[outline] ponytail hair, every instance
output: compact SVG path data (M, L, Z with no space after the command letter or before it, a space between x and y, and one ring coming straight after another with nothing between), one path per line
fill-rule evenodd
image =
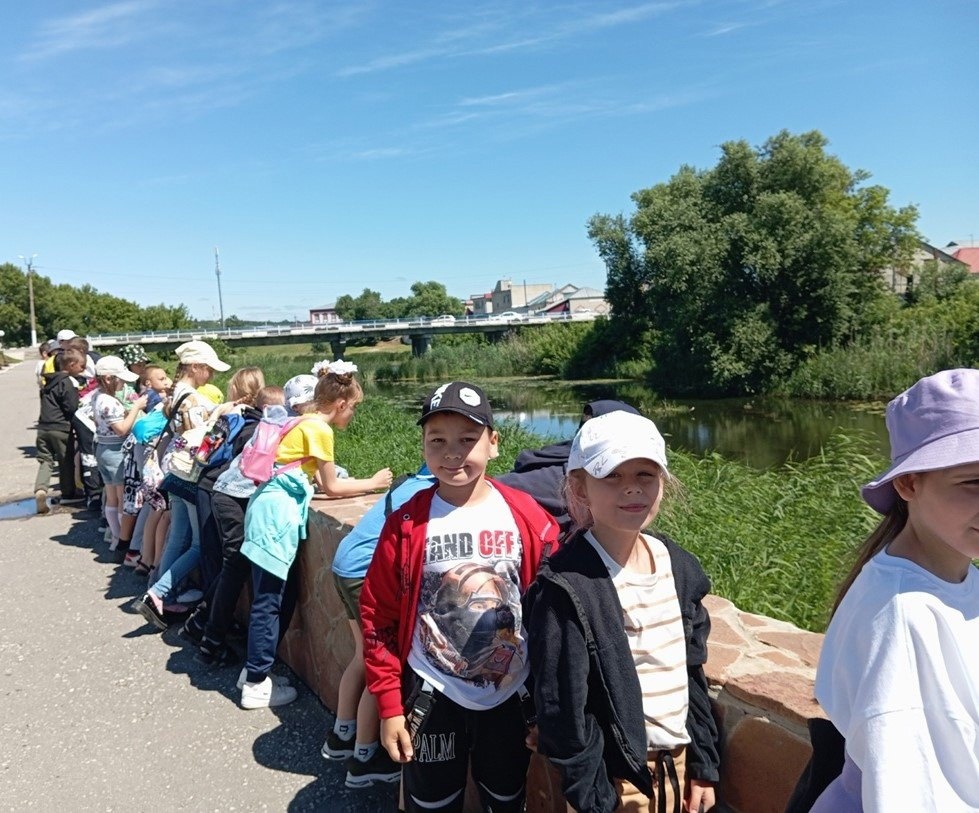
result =
M357 365L350 363L339 361L326 364L321 363L314 366L313 373L319 377L314 393L313 402L317 409L327 408L339 400L349 400L358 401L362 400L363 394L362 388L355 376Z
M872 558L894 540L907 523L908 517L908 507L906 501L899 497L858 549L856 561L842 583L832 608L831 617L835 614L844 597L863 568Z

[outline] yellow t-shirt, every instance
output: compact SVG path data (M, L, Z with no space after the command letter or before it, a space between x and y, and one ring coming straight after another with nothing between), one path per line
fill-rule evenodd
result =
M306 457L313 458L303 463L301 467L304 473L312 480L318 468L320 461L334 461L334 437L332 428L324 421L315 417L306 417L283 437L279 445L276 459L276 463L288 463Z

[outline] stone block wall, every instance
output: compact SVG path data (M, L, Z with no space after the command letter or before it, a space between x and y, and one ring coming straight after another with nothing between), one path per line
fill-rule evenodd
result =
M813 680L823 636L765 617L744 613L727 600L711 595L706 601L712 620L707 674L719 727L723 734L722 777L718 791L719 813L781 813L810 753L806 720L823 714L813 697ZM330 566L339 542L377 497L371 496L334 500L315 497L310 515L309 539L302 545L298 562L300 583L299 603L281 654L292 669L317 693L327 707L335 710L339 679L354 650L349 625L333 584ZM558 777L545 760L535 755L530 767L527 808L534 813L565 813Z

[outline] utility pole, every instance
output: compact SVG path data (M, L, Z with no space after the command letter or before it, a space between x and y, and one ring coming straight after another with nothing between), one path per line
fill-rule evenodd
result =
M29 259L22 255L18 257L26 264L29 298L29 310L31 334L31 347L36 347L37 343L37 337L32 272L34 259L38 256L35 252Z
M215 270L217 281L219 299L220 321L221 328L223 329L225 325L223 310L223 304L221 288L220 275L219 258L218 247L214 246L215 260Z

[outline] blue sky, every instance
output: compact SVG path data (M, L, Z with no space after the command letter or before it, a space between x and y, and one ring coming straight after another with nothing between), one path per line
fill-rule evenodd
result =
M706 0L702 2L327 2L323 0L129 0L106 2L0 0L5 43L0 68L0 262L37 252L36 269L56 282L94 287L142 303L182 303L203 319L218 313L213 247L220 248L224 312L246 318L306 318L307 310L370 286L387 298L405 295L414 280L439 280L457 297L491 289L497 279L604 287L605 273L586 235L586 220L596 212L631 212L631 192L666 180L683 164L713 166L723 141L743 138L756 145L780 130L821 130L830 140L830 151L892 190L893 205L918 204L922 234L937 246L979 235L979 49L976 44L979 3L936 0Z

